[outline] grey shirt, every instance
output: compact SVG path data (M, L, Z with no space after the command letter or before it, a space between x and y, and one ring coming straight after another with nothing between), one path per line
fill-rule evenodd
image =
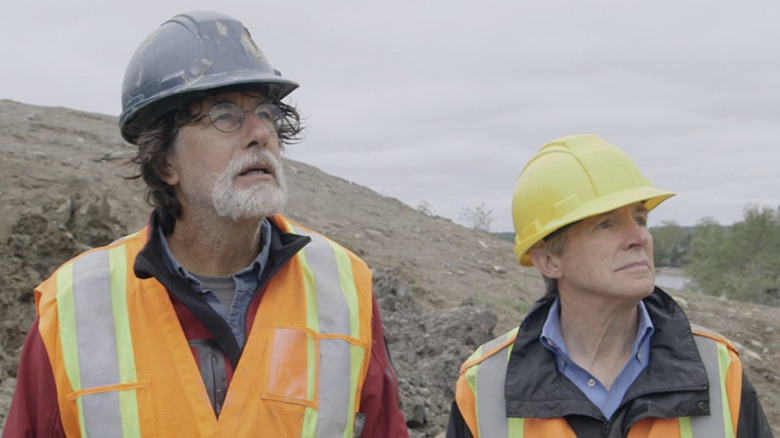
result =
M163 257L169 270L186 280L192 288L194 293L198 293L228 324L240 347L244 347L246 336L245 323L247 310L252 299L255 295L259 286L259 278L267 264L270 247L271 224L267 218L263 218L261 225L261 231L260 250L256 258L246 267L231 276L219 277L200 276L189 272L178 262L172 254L161 228L156 229L160 234L164 253ZM231 292L231 283L234 288Z

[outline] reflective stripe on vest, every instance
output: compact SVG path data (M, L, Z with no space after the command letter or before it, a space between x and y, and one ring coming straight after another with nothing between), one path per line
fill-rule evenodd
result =
M140 426L136 396L132 382L137 382L125 291L127 269L124 245L105 250L100 250L87 253L57 272L57 303L64 365L74 393L72 397L77 402L82 437L87 436L87 431L100 431L91 435L109 437L127 437L140 436Z
M304 273L309 318L307 322L308 328L321 334L344 335L359 339L359 311L354 281L349 257L343 248L319 235L294 227L294 233L310 237L312 241L299 254ZM318 412L307 408L307 426L314 419L309 416L316 416L316 437L342 436L348 438L352 436L355 410L355 396L358 376L365 351L361 347L352 345L344 339L323 337L320 342L318 402ZM347 367L339 358L350 357L350 363ZM330 383L350 381L350 387Z
M477 349L467 362L477 362L463 372L460 378L465 380L469 389L474 395L476 412L461 412L464 417L475 416L477 431L473 436L492 438L496 437L523 438L525 431L525 418L507 418L504 394L507 368L517 328ZM728 349L725 345L707 337L698 335L694 338L708 376L711 414L706 416L677 418L681 438L709 438L713 437L734 438L731 418L731 408L726 394L727 370L731 362ZM562 431L560 436L564 436L567 431ZM495 350L503 344L503 348ZM479 359L487 355L483 361Z
M133 267L127 265L125 245L118 241L116 246L87 253L57 271L57 309L64 367L74 393L70 398L76 401L82 436L121 437L139 437L141 432L136 392L137 380L126 290L126 277ZM311 237L312 242L296 254L302 268L307 310L307 328L320 336L319 349L315 348L314 339L308 338L307 394L312 397L316 389L318 410L307 408L303 420L302 437L353 437L357 387L365 354L365 348L348 342L345 337L359 338L360 320L358 301L349 255L343 248L319 235L296 229L297 233ZM347 381L349 385L332 384ZM319 358L313 359L318 350Z
M731 363L727 347L723 344L704 336L693 336L705 367L709 383L710 416L686 417L680 418L681 437L686 438L711 437L735 438L733 425L731 419L731 409L726 387L727 381L727 371ZM696 331L707 331L696 326Z

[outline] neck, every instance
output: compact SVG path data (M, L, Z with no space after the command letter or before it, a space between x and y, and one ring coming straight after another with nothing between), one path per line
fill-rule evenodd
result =
M261 230L261 218L234 220L230 218L210 218L206 220L184 214L176 223L173 231L166 239L173 255L184 268L195 274L210 276L225 276L232 275L250 264L258 255Z
M575 294L560 293L561 313L560 317L562 334L568 350L573 361L596 377L606 388L610 387L630 357L638 326L638 318L637 303L618 304L614 302L602 303L592 297Z

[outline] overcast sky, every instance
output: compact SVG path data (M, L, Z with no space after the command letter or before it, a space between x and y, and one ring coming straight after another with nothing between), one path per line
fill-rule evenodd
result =
M306 140L288 148L288 156L416 207L424 201L433 213L459 221L462 209L483 205L493 213L492 231L511 231L511 195L521 168L544 143L567 134L596 133L626 151L655 186L679 193L651 214L651 226L667 220L691 226L707 215L726 225L741 219L745 205L779 206L780 196L780 1L550 1L444 0L408 2L329 1L171 1L42 0L31 2L4 2L0 7L0 97L30 104L64 107L113 115L121 113L120 89L126 65L140 42L161 23L177 13L198 9L215 10L242 20L274 67L302 85L291 97L307 119Z

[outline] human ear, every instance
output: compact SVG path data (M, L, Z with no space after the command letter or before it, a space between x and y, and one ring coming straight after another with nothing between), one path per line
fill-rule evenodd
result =
M562 273L560 267L560 258L541 248L536 248L531 250L531 257L532 263L536 269L546 277L553 279L557 279L562 277Z
M178 173L174 164L175 159L170 152L165 159L165 165L160 176L162 180L171 186L176 185L179 181L179 177Z

